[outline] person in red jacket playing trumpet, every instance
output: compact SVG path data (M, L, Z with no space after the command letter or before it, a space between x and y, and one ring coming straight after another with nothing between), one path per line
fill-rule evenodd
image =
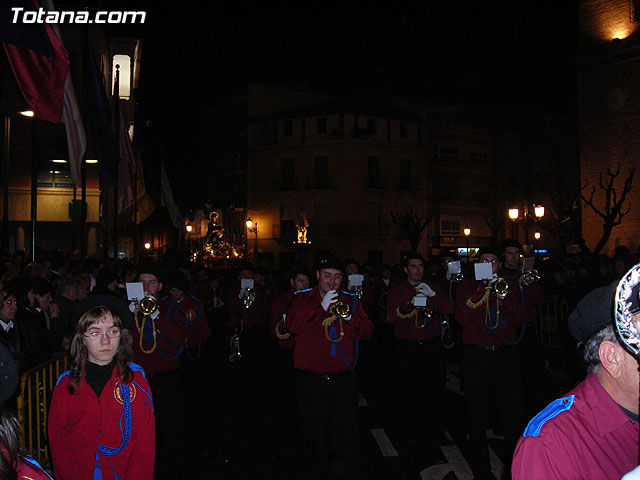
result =
M286 327L295 339L293 358L295 368L301 433L303 465L307 473L321 477L327 469L324 444L327 422L331 424L337 454L343 466L345 478L356 479L362 475L359 447L358 412L358 389L355 371L358 355L358 341L371 338L373 326L356 296L339 290L344 269L341 261L333 256L320 261L316 271L318 285L312 289L298 293L291 304L286 317Z

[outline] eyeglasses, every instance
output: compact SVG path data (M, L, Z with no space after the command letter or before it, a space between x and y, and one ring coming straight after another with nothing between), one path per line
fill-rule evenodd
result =
M110 339L119 338L121 333L120 329L116 328L113 328L104 333L96 331L94 331L84 335L82 335L90 340L96 340L101 339L104 334Z
M492 263L494 264L499 262L499 259L490 259L492 260L486 259L483 259L479 260L479 263Z

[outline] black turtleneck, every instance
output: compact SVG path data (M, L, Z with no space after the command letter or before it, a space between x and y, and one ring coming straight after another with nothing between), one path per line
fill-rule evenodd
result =
M106 384L110 379L115 365L115 360L112 360L112 362L106 365L102 366L87 361L85 380L94 391L98 397L99 397Z

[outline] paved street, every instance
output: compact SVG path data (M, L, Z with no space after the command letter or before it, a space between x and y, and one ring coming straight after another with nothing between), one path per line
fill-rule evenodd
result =
M199 472L196 478L209 479L297 479L295 410L288 401L286 383L276 370L276 363L265 360L264 373L259 380L260 390L254 390L241 383L241 366L226 361L228 353L223 336L218 331L209 351L211 369L208 387L202 394L207 408L196 416L197 446L193 453ZM447 402L450 408L448 436L456 443L450 446L435 446L426 441L422 444L412 444L403 425L398 376L395 369L393 340L390 332L382 327L371 342L362 344L358 369L360 388L360 424L363 455L370 479L472 479L472 474L467 462L467 438L464 398L460 380L459 347L448 351L447 380ZM573 381L555 374L537 372L536 378L528 382L529 416L533 415L550 401L570 389ZM494 429L489 431L493 474L499 479L504 460L501 456L502 442L497 421Z

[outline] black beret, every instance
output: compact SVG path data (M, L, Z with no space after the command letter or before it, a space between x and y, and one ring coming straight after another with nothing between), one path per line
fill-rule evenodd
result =
M505 239L502 244L501 249L503 254L505 252L506 248L513 247L517 248L521 254L525 254L522 244L520 244L517 240L511 239Z
M477 253L476 257L479 258L483 255L487 254L491 254L499 258L501 257L501 253L499 248L496 246L490 245L492 246L486 246L480 247Z
M8 349L0 342L0 401L3 402L9 399L16 393L16 389L18 385L19 377L18 369L12 356Z
M138 273L138 277L143 274L149 274L155 276L158 281L161 282L163 281L163 276L161 270L155 265L150 263L146 263L141 265L137 268Z
M167 284L169 288L175 288L182 291L186 293L189 289L189 281L186 275L180 270L177 269L170 272L167 277Z
M344 265L342 261L338 258L332 255L328 255L320 259L317 266L316 270L319 271L323 269L333 269L337 270L344 271Z
M613 325L613 303L617 285L617 281L607 286L596 288L581 299L574 310L569 316L568 321L568 326L571 333L578 342L586 342L597 333L608 326Z

